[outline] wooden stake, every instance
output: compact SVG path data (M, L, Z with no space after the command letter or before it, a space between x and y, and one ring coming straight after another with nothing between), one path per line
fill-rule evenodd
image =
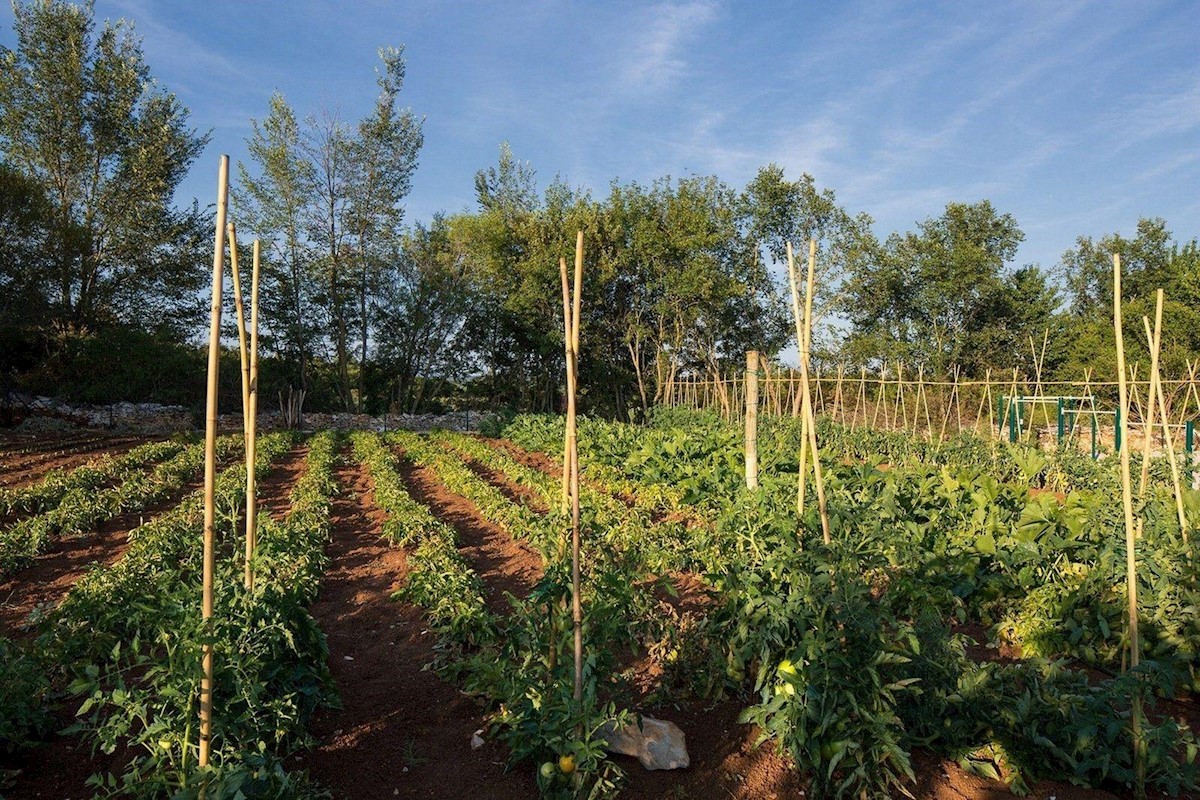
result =
M1139 489L1139 499L1144 502L1148 484L1150 459L1152 455L1152 444L1155 414L1156 390L1162 389L1159 385L1159 355L1164 293L1160 288L1156 294L1155 324L1153 330L1153 337L1147 341L1151 352L1148 407L1144 428L1142 460ZM1150 330L1149 321L1143 316L1143 322L1148 332Z
M746 383L745 402L745 475L747 488L753 490L758 488L757 412L758 406L758 380L759 352L749 350L746 355L746 368L745 379Z
M236 323L239 340L239 350L241 373L242 403L242 414L244 437L244 447L248 447L248 437L249 425L248 420L250 383L248 349L243 300L240 281L240 269L235 224L231 221L227 226L227 232L235 307Z
M1114 325L1117 359L1121 444L1119 455L1122 485L1122 501L1126 539L1126 550L1129 647L1129 664L1131 669L1136 669L1140 662L1140 642L1138 628L1136 545L1137 531L1134 523L1132 485L1130 470L1130 446L1128 435L1129 395L1127 385L1123 332L1121 279L1121 263L1119 254L1113 254ZM1132 721L1134 756L1139 778L1143 776L1143 769L1140 744L1141 702L1140 688L1135 687L1133 700Z
M572 445L572 437L575 412L574 402L575 386L575 378L573 366L572 332L573 328L569 278L565 258L560 258L560 274L563 304L565 363L566 361L567 406L564 433L564 446L562 484L562 506L564 514L570 511L570 472Z
M1161 345L1161 317L1156 314L1156 327L1152 333L1147 317L1143 317L1146 336L1152 350L1152 383L1156 388L1156 395L1152 399L1157 399L1166 450L1171 471L1174 496L1182 540L1186 546L1188 542L1188 533L1187 520L1183 500L1180 474L1174 451L1174 446L1166 406L1164 392L1161 379L1156 379L1158 368L1158 351ZM1188 553L1189 560L1192 555L1189 548ZM1161 299L1162 290L1158 290Z
M582 701L583 687L582 615L580 561L581 542L580 527L580 494L578 444L576 432L572 431L572 471L571 479L572 511L572 566L574 649L574 698L577 703ZM574 426L577 422L574 411L578 381L577 371L578 367L579 339L582 281L584 250L583 232L579 231L577 235L575 259L573 318L571 332L572 351L571 368L576 374L570 401Z
M202 590L202 616L206 629L211 629L211 618L213 614L213 591L215 516L215 476L221 305L225 242L224 238L228 198L228 155L222 155L219 164L215 238L213 266L206 408ZM211 745L213 676L213 646L206 642L202 651L202 674L200 696L199 767L208 766Z
M257 521L257 497L255 472L258 394L258 311L260 260L260 240L253 241L252 256L249 377L249 400L246 435L246 505L245 564L244 582L247 590L253 590L254 580L251 564L256 547Z
M819 453L816 437L811 398L808 381L809 342L806 333L807 326L802 323L794 259L790 242L787 249L791 295L798 339L801 348L800 357L803 422L807 425L807 436L802 444L802 454L806 448L812 453L815 482L824 542L829 545L831 539ZM809 241L808 279L805 296L805 320L810 319L814 287L815 257L816 241ZM800 475L804 474L804 459L802 455Z

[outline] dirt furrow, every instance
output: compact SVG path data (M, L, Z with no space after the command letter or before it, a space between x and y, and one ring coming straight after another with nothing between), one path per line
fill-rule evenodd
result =
M46 552L38 556L32 564L16 573L0 584L0 634L19 640L32 635L32 630L23 625L36 608L57 604L83 574L94 564L110 564L118 560L126 551L130 531L176 506L182 499L202 486L202 477L198 476L168 498L142 510L124 513L104 522L94 531L74 536L59 536L54 538Z
M93 461L104 455L119 456L152 439L131 440L108 444L83 452L60 456L56 455L42 456L6 466L0 475L0 488L11 489L21 489L38 483L52 470L58 468L73 469Z
M419 608L390 598L403 585L409 570L405 550L388 545L380 536L384 514L373 503L370 481L362 467L354 463L339 467L336 478L342 488L332 507L331 564L324 577L319 598L310 610L328 637L329 662L341 696L342 709L320 712L309 727L320 743L315 750L297 758L295 766L304 767L339 800L363 798L536 798L537 788L524 772L505 773L502 749L490 742L473 750L470 737L483 725L481 709L474 701L424 668L433 658L434 636L426 628Z
M305 445L297 445L280 459L265 478L256 484L260 515L267 514L277 521L281 521L291 509L290 494L295 484L304 473L307 467L307 460L309 448Z
M505 592L524 598L544 575L541 556L484 517L473 503L447 489L431 470L402 458L400 465L400 474L411 495L418 501L430 508L436 516L455 530L459 541L459 551L483 581L485 601L493 613L503 614L511 611Z

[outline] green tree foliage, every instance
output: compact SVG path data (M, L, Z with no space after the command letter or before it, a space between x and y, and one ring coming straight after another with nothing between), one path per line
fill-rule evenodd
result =
M263 344L294 364L293 385L308 391L313 360L322 356L333 363L333 389L343 410L362 410L366 397L366 376L374 325L375 300L397 266L404 212L403 201L409 192L423 138L421 119L396 104L406 74L402 48L383 48L377 73L379 93L372 113L353 126L328 110L299 124L294 113L280 94L272 98L267 119L255 124L248 146L253 168L238 164L243 190L235 195L236 208L247 217L249 229L267 243L272 263L264 273L268 293L275 289L277 318L266 325L272 335Z
M1125 340L1131 363L1141 362L1143 370L1148 368L1149 350L1145 339L1142 316L1154 320L1156 290L1163 289L1165 295L1161 360L1164 375L1186 377L1186 363L1200 352L1200 243L1195 239L1184 242L1175 241L1164 219L1146 218L1139 220L1132 238L1115 233L1098 238L1079 236L1074 247L1064 252L1059 267L1061 280L1067 290L1070 312L1063 329L1064 348L1060 370L1063 377L1081 379L1090 370L1095 374L1115 374L1116 367L1112 304L1113 254L1121 255Z
M972 204L950 203L942 215L922 222L917 231L891 235L872 255L853 266L843 309L853 325L846 352L854 362L871 364L900 360L942 375L956 364L968 375L980 374L986 366L1028 366L1033 357L1028 342L1031 336L1040 344L1044 330L1059 304L1057 293L1039 267L1029 266L1013 269L1009 266L1024 235L1011 215L998 213L987 200Z
M260 278L260 328L264 350L278 355L290 365L288 384L298 389L308 390L310 364L319 345L320 329L317 323L313 285L309 275L309 246L304 234L307 209L315 195L315 170L301 154L301 130L294 112L280 93L271 97L268 116L263 121L252 120L252 134L247 144L251 159L260 172L252 176L244 163L238 163L239 180L233 192L234 207L246 230L263 238L263 255Z
M377 352L373 367L385 377L387 405L400 410L415 411L430 397L440 397L449 382L467 379L474 364L467 339L463 334L474 303L478 298L467 279L466 263L452 241L446 219L437 215L429 228L419 224L404 238L396 268L388 271L375 302Z
M748 221L750 235L759 243L767 257L786 281L786 247L790 241L796 251L796 262L803 276L806 263L807 241L817 240L819 255L816 267L816 294L814 298L814 335L819 345L823 337L832 345L832 336L821 337L821 320L837 312L837 303L845 289L845 280L848 275L865 267L867 260L878 248L872 229L873 220L866 214L851 215L838 204L833 189L818 189L812 176L804 174L794 181L788 181L781 167L772 164L761 169L747 186L742 198L743 211Z
M187 111L153 80L129 21L106 22L97 32L91 5L79 6L55 0L13 4L17 46L0 54L0 152L7 163L42 188L49 213L45 216L50 256L35 263L43 275L50 322L58 333L87 333L112 320L147 328L176 327L196 309L196 290L204 277L203 259L196 257L208 218L196 207L179 211L172 206L173 192L208 139L187 127Z
M498 165L476 174L478 212L449 219L451 235L464 256L476 299L465 329L493 400L523 407L550 409L557 403L563 356L559 259L573 263L576 232L582 230L586 241L581 376L592 408L623 415L631 408L648 409L681 374L720 374L741 361L748 347L776 353L787 340L787 310L753 225L757 204L714 177L661 178L648 185L613 182L603 201L556 180L539 197L532 167L515 159L508 145L502 145Z

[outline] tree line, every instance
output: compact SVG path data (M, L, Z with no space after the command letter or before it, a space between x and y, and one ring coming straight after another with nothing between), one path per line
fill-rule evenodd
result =
M380 50L374 104L357 120L326 109L303 117L277 92L253 124L232 197L240 238L263 240L262 384L269 397L304 390L308 410L415 411L465 406L552 410L560 404L563 357L558 259L572 254L576 231L584 231L587 253L582 326L581 403L590 411L622 417L644 415L678 376L725 375L739 368L747 348L787 360L790 340L783 267L786 245L816 238L819 249L815 358L874 370L886 362L975 377L990 368L1031 370L1046 331L1044 374L1062 379L1115 370L1111 331L1111 252L1124 258L1127 318L1151 311L1155 288L1167 290L1163 370L1179 372L1200 352L1200 250L1195 239L1178 242L1162 219L1140 219L1133 236L1080 236L1051 269L1014 262L1024 236L1016 219L985 201L951 204L910 231L878 237L871 217L845 208L832 190L768 164L740 188L711 175L620 182L594 192L557 177L542 187L533 168L502 143L497 162L475 174L475 209L411 222L404 215L423 143L423 119L401 103L406 66L402 47ZM152 77L130 21L96 23L90 5L42 0L14 5L15 48L0 53L0 364L4 385L95 401L151 399L197 405L202 393L203 294L213 218L211 206L176 204L175 192L210 140L189 125L187 109ZM238 396L233 370L224 379L230 398Z

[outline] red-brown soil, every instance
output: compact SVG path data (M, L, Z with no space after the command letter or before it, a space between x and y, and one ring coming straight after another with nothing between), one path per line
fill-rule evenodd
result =
M306 470L308 451L308 446L301 445L292 448L274 465L266 477L256 485L256 493L258 498L260 515L267 514L277 521L281 521L287 514L291 507L290 494L296 482Z
M24 455L6 459L0 472L0 488L22 488L39 482L52 470L57 468L72 469L97 459L103 455L121 455L139 445L154 440L149 438L140 439L128 438L113 439L107 438L89 445L85 452L63 453L58 451Z
M562 467L557 461L546 454L539 451L527 450L514 443L504 439L496 439L484 437L478 437L484 442L508 455L517 461L531 467L542 470L548 474L562 479Z
M128 532L151 518L176 506L181 498L202 486L202 477L198 476L171 498L143 511L122 515L102 525L97 533L59 540L29 568L18 573L0 587L0 634L19 640L31 637L35 631L18 627L38 604L58 602L80 576L94 563L113 563L121 557L128 545ZM69 735L51 739L10 759L0 759L0 768L21 769L20 774L10 792L0 797L56 800L91 797L93 793L86 785L87 778L96 773L121 773L134 753L122 749L112 755L92 754L91 747L77 736ZM261 495L286 498L293 480L304 467L303 448L295 448L276 464L260 485L265 488ZM52 730L61 730L74 722L72 703L56 710Z
M319 713L309 728L321 743L315 750L295 760L340 800L395 797L496 799L535 798L538 792L529 770L504 771L504 752L490 741L477 750L471 747L472 734L483 727L482 711L476 703L423 667L433 659L434 640L416 606L391 600L392 593L403 585L409 571L405 552L379 538L383 514L373 503L369 479L359 465L339 467L336 478L344 489L332 505L331 562L312 612L327 635L330 651L329 662L339 688L343 708Z
M38 606L57 603L90 566L97 563L110 564L119 559L127 549L129 532L158 515L175 507L182 498L202 486L202 479L198 476L167 499L140 511L126 513L100 524L97 530L79 535L55 538L46 552L38 556L30 566L12 575L0 585L0 634L15 639L28 638L33 632L21 626Z
M508 476L466 456L462 456L464 463L481 478L493 486L512 502L522 504L539 513L545 513L547 508L538 492L530 486L517 482Z
M526 596L543 576L542 558L522 542L515 540L496 525L485 519L470 501L449 491L430 470L403 459L401 463L401 476L413 498L430 508L436 516L454 529L458 537L460 553L484 582L485 603L493 613L503 614L511 609L504 593L511 593L519 597Z

